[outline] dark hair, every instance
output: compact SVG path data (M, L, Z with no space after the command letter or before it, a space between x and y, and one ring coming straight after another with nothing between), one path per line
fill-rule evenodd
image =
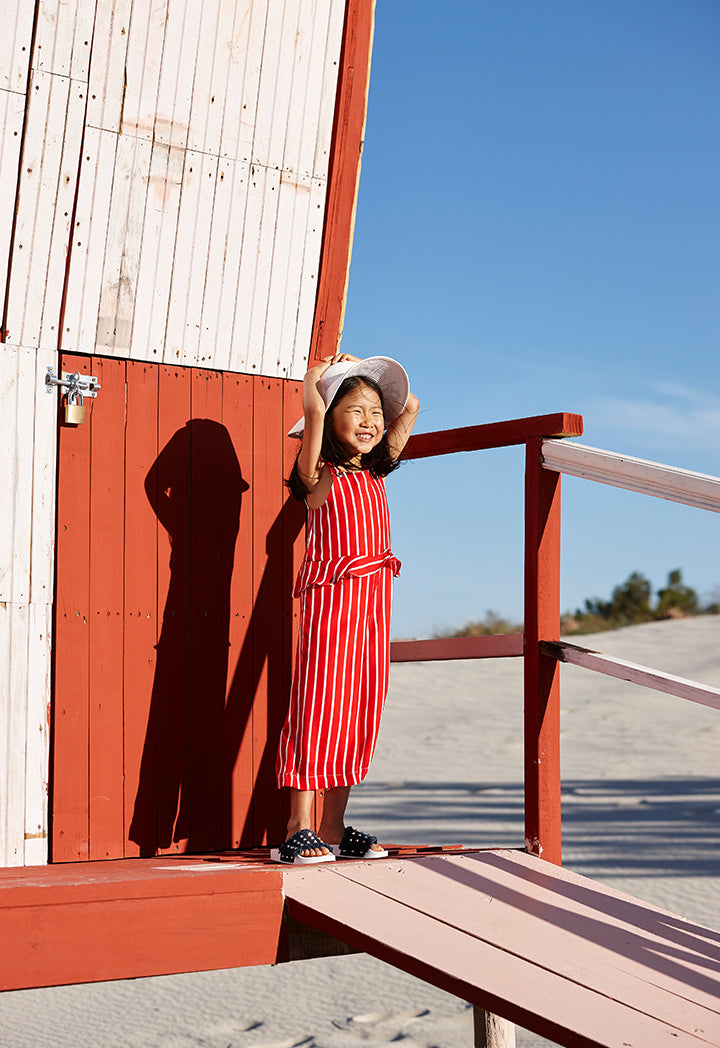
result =
M379 396L384 415L385 411L382 389L374 379L359 375L352 375L343 380L325 414L323 436L320 455L322 461L347 469L357 469L348 465L352 456L337 440L332 432L331 419L333 411L345 396L363 384L375 392ZM359 469L368 469L374 476L385 476L399 467L399 460L393 459L388 445L387 434L383 433L382 440L366 454L362 456L362 465ZM286 483L294 497L303 501L309 492L301 477L298 468L299 451L289 478Z

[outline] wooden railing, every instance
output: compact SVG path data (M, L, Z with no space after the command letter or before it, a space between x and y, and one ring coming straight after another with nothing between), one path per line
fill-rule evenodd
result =
M391 644L391 660L395 662L524 656L525 846L526 850L554 863L561 863L561 832L559 722L559 662L567 662L720 709L720 690L560 641L560 479L566 473L720 513L720 478L557 440L582 434L582 416L560 413L412 436L403 457L418 458L521 444L526 444L525 493L525 617L523 634L402 641Z

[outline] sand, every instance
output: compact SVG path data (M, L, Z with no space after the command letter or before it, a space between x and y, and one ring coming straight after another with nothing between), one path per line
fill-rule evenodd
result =
M359 955L267 967L8 993L0 996L0 1043L3 1048L346 1048L401 1044L403 1048L455 1048L472 1045L472 1012L467 1004L367 956ZM566 866L720 931L720 711L564 665L562 669L563 858ZM516 846L522 845L522 668L519 660L394 665L385 717L371 774L350 800L349 820L388 841ZM577 639L582 645L720 687L720 616L655 623ZM551 1042L518 1029L517 1048L538 1048Z

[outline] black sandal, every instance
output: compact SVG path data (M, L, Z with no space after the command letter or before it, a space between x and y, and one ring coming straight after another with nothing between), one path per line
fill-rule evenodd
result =
M297 832L290 837L278 849L271 849L271 860L275 862L300 865L307 864L317 864L335 860L335 856L329 846L322 841L312 830L304 829ZM328 853L317 856L302 856L300 852L328 847Z
M361 832L348 825L339 845L331 845L334 855L341 858L368 859L376 859L388 857L388 850L374 850L371 845L377 843L377 837Z

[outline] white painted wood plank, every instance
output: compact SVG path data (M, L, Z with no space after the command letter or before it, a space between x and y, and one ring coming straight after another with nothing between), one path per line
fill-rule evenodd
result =
M25 107L25 96L8 90L0 90L0 257L3 261L0 267L0 301L4 302L8 272L6 264L9 257L18 188L19 163Z
M121 129L122 133L152 140L155 131L158 93L165 38L169 0L155 0L144 5L135 3L130 23L125 72L126 78Z
M98 351L115 356L132 357L132 333L144 218L148 194L148 178L150 165L151 145L145 139L119 136L112 175L113 189L107 226L107 237L104 248L104 256L89 259L89 263L104 266L95 340ZM138 357L142 355L138 346Z
M227 367L229 334L232 326L232 313L229 322L225 328L220 327L221 306L223 290L227 282L234 285L237 277L237 254L234 266L228 267L228 248L233 222L233 169L236 163L227 159L220 159L218 163L207 259L207 278L205 282L198 346L198 359L201 366L222 370Z
M46 863L48 858L49 733L51 692L51 640L52 604L30 604L28 620L28 656L25 768L24 846L23 865L40 865Z
M67 96L63 127L62 95L58 105L53 104L48 115L49 122L59 121L58 134L62 134L58 171L52 163L46 176L46 164L43 158L43 187L41 191L41 205L49 209L48 222L51 231L48 252L43 305L37 342L41 348L57 350L60 336L60 322L65 285L68 250L83 250L71 227L78 178L82 163L82 147L87 96L87 84L71 79ZM56 95L58 82L65 83L60 77L52 77L51 99ZM41 279L39 267L34 267L33 280Z
M314 162L319 138L324 132L321 120L324 83L329 79L335 85L338 65L327 67L328 57L328 38L332 8L328 0L317 0L314 6L314 18L308 30L309 40L308 72L303 99L302 117L300 121L296 108L297 94L294 89L288 128L289 141L286 150L286 168L292 167L300 176L316 175ZM296 127L301 127L296 150L291 146L291 137Z
M298 315L295 341L288 366L287 377L300 380L307 369L314 317L322 240L323 223L327 190L327 184L324 180L312 179L311 185L307 227L305 241L302 273L299 285Z
M101 346L104 340L111 355L144 359L146 347L139 345L133 350L133 331L140 253L143 246L143 233L149 194L148 178L152 148L145 138L134 138L126 156L122 136L118 139L113 186L113 200L110 206L110 216L105 254L106 261L112 258L112 267L105 270L103 277L103 290L97 324L96 344ZM127 182L119 189L119 184L127 178ZM127 163L128 167L121 169L121 163ZM112 309L113 296L115 303L114 315ZM115 199L114 194L116 186L119 191Z
M0 445L3 449L6 481L3 502L3 519L0 531L0 600L19 604L30 602L30 586L33 467L33 418L36 393L35 380L35 352L31 349L1 343L0 354L3 380L0 384Z
M125 69L129 39L129 29L132 0L98 0L92 48L88 92L87 122L90 126L107 130L119 131L125 90Z
M187 202L189 208L193 209L191 220L193 232L190 240L183 236L185 192L181 199L181 211L178 229L178 253L187 258L187 285L185 285L185 275L176 262L173 274L173 289L171 297L171 314L173 303L180 304L180 298L184 295L181 311L184 315L184 327L181 334L181 362L188 365L214 366L214 351L209 353L206 359L200 360L199 344L206 284L219 278L221 274L208 272L208 259L211 233L213 229L213 211L218 171L218 157L188 151L186 155L186 170L191 166L198 169L197 196L193 194ZM176 287L176 276L181 276L181 283Z
M27 90L35 4L24 0L0 0L0 24L3 28L5 46L0 51L0 90L7 90L24 94Z
M91 353L95 352L95 342L103 267L102 260L104 256L111 193L113 186L112 174L118 135L88 127L85 132L72 250L67 282L66 302L62 335L62 346L67 351Z
M186 146L187 142L194 74L197 57L200 22L203 5L195 3L172 3L168 6L166 28L156 107L154 132L156 140L170 146Z
M561 661L588 669L714 708L720 709L720 689L719 689L641 665L567 643L541 641L541 647L544 653Z
M33 72L22 148L16 224L10 258L7 322L8 340L27 346L57 346L59 317L61 308L70 219L82 133L86 88L63 77Z
M247 162L251 159L257 108L261 66L268 8L268 0L256 0L251 4L237 4L232 40L230 45L231 57L230 79L223 126L221 152L223 156Z
M252 368L249 362L249 348L258 259L260 252L262 219L267 171L264 167L251 165L249 171L241 256L237 279L235 318L232 335L232 350L230 360L230 370L251 374Z
M8 284L8 302L5 338L13 343L36 346L43 299L47 256L52 215L48 208L42 208L40 199L43 186L43 174L47 175L53 160L59 165L61 142L57 127L51 128L46 140L47 119L51 104L51 86L54 78L46 74L34 72L31 76L26 127L23 139L15 232L10 256ZM54 95L56 102L63 88L69 90L69 81L59 78ZM37 266L39 271L32 280L34 251L38 252ZM61 132L65 119L62 115L60 126ZM35 332L34 341L30 332L34 326ZM27 313L30 317L26 324Z
M193 356L185 357L187 332L186 327L192 314L188 298L190 292L196 234L201 234L198 221L203 177L203 155L186 150L173 261L163 360L168 363L184 363ZM197 309L197 301L192 306ZM195 316L199 317L199 309Z
M83 80L87 83L95 12L95 0L42 0L37 6L38 14L33 63L34 67L42 71Z
M188 148L217 155L220 151L224 115L229 93L229 73L231 62L231 45L237 4L232 0L216 0L204 4L199 34L196 65L194 71L187 142Z
M286 377L292 360L297 326L299 295L310 203L310 179L283 172L280 180L277 218L278 229L273 260L272 279L269 291L268 312L261 368L263 374Z
M250 175L250 165L241 161L224 161L220 164L228 163L231 174L231 204L230 221L226 238L223 274L219 289L218 318L217 327L219 338L215 351L215 366L222 370L236 370L232 365L236 318L239 300L238 295L242 250L246 228L246 213Z
M285 5L280 40L280 46L276 73L270 82L271 69L263 70L259 108L259 117L263 110L263 85L271 84L265 95L270 108L268 150L264 158L256 151L255 160L272 168L281 169L285 163L291 98L293 91L304 98L304 89L308 74L307 61L306 28L300 15L300 3ZM311 5L307 5L306 10L311 13Z
M175 251L185 153L183 149L168 148L159 143L153 143L150 165L149 188L144 223L132 341L132 358L160 361L164 359L165 337L170 299L173 259Z
M543 466L550 470L586 478L610 485L713 511L720 512L720 478L565 441L545 440L542 447Z
M256 255L252 297L250 299L250 321L247 344L246 368L249 373L261 373L272 271L276 239L285 240L288 234L286 230L278 229L277 216L279 198L280 170L265 169L265 174L262 201L262 211Z
M276 79L282 75L279 67L283 37L284 5L276 0L272 0L268 7L260 71L251 156L253 164L267 166L271 165L270 156L271 140L274 115L276 111Z
M4 866L22 865L24 861L25 809L25 764L29 612L27 603L18 604L2 601L0 605L0 731L0 864Z
M328 175L333 123L338 86L339 67L344 23L345 4L338 4L330 0L326 0L330 5L326 54L322 84L317 136L313 170L316 177L327 180Z
M59 392L55 391L51 394L46 393L45 378L48 366L58 373L58 353L54 350L39 350L34 356L34 392L32 493L31 552L30 577L30 600L32 605L50 605L53 600L55 533L55 510L58 409Z

